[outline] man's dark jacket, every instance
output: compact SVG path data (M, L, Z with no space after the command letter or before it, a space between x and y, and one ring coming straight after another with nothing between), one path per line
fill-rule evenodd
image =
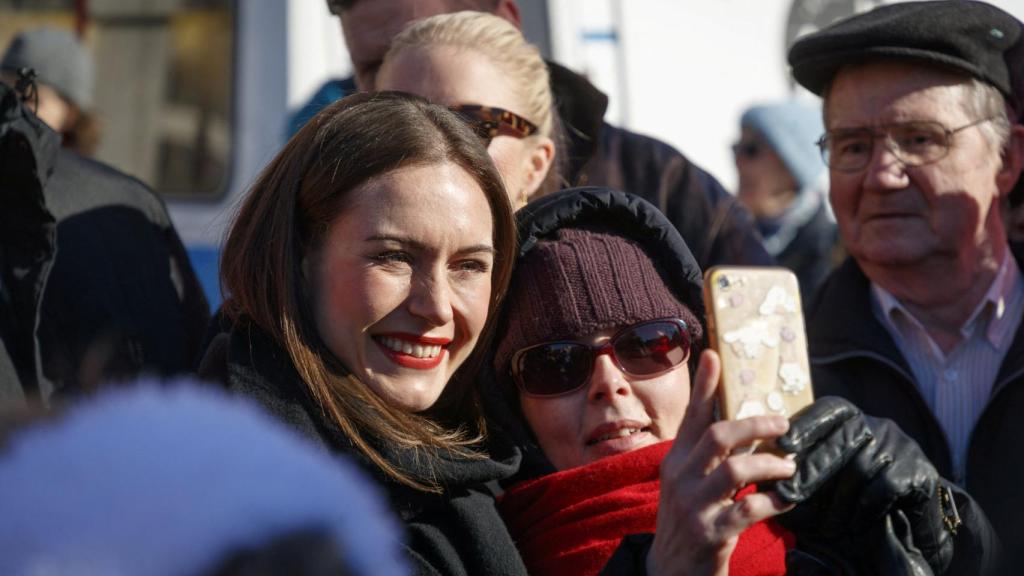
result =
M677 228L702 269L721 264L746 265L769 265L774 262L764 249L749 213L716 179L666 143L611 125L603 120L609 99L585 78L557 64L548 62L552 90L567 140L561 165L563 176L570 186L587 185L609 187L638 195L659 208ZM354 90L352 79L330 81L292 118L291 126L293 132L324 106Z
M31 398L47 403L54 396L75 395L106 380L131 378L143 372L166 375L190 371L196 363L209 313L204 294L162 201L144 184L102 164L56 148L56 135L30 114L17 109L11 100L5 100L10 112L5 133L0 205L0 227L7 231L0 235L0 330L0 404L20 404Z
M821 289L809 315L807 327L815 395L838 395L850 400L867 414L893 419L918 443L943 477L954 478L950 452L944 432L915 385L912 371L887 330L874 315L868 279L853 259L848 259L828 279ZM964 488L979 502L1003 541L1005 551L1015 562L1024 560L1024 459L1024 327L1022 323L999 370L989 403L980 417L972 434L967 457ZM1018 265L1024 266L1024 246L1013 246Z

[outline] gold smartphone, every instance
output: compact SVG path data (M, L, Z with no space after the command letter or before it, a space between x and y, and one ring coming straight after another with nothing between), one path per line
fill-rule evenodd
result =
M740 419L752 416L776 414L788 417L813 401L804 322L797 278L786 268L717 266L706 271L703 287L711 347L721 356L722 371L718 395L720 417L727 419Z

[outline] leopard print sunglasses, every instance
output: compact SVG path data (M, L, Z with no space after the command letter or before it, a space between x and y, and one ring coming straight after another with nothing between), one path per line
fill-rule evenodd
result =
M537 126L528 120L510 111L498 107L475 105L456 105L448 107L466 122L483 141L486 147L496 136L503 135L520 139L528 137L534 134L539 130Z

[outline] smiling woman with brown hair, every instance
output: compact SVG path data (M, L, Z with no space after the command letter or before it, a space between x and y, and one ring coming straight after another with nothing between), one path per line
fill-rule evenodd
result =
M511 209L499 177L478 138L453 113L407 94L357 94L328 107L307 124L265 169L246 198L228 236L221 265L226 311L234 323L230 335L218 337L205 363L220 374L230 389L253 398L329 450L352 454L386 487L396 510L409 527L409 552L423 573L524 573L523 567L482 483L507 476L515 470L512 463L489 459L480 446L484 432L474 381L475 350L488 336L494 311L510 277L514 239Z

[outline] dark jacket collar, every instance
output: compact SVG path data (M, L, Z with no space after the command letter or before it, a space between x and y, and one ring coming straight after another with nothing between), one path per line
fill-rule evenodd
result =
M554 62L548 61L551 89L566 138L566 150L558 152L566 155L565 174L569 182L575 182L586 164L595 153L604 123L603 119L608 106L608 97L582 76Z
M812 362L855 351L863 351L882 356L898 365L909 373L910 369L900 354L894 341L875 316L870 293L870 282L854 260L848 257L830 276L817 295L811 307L807 325L809 352Z
M561 117L584 135L596 141L608 106L608 97L583 76L555 62L547 61L550 77L551 88Z
M854 354L869 354L884 358L910 375L912 371L889 333L875 315L871 298L870 281L852 258L848 259L830 276L819 292L812 306L807 325L809 348L812 363L826 362L832 358ZM1024 325L1022 325L1005 357L993 390L993 396L1002 384L1024 368ZM1010 243L1011 251L1019 266L1024 270L1024 243Z

